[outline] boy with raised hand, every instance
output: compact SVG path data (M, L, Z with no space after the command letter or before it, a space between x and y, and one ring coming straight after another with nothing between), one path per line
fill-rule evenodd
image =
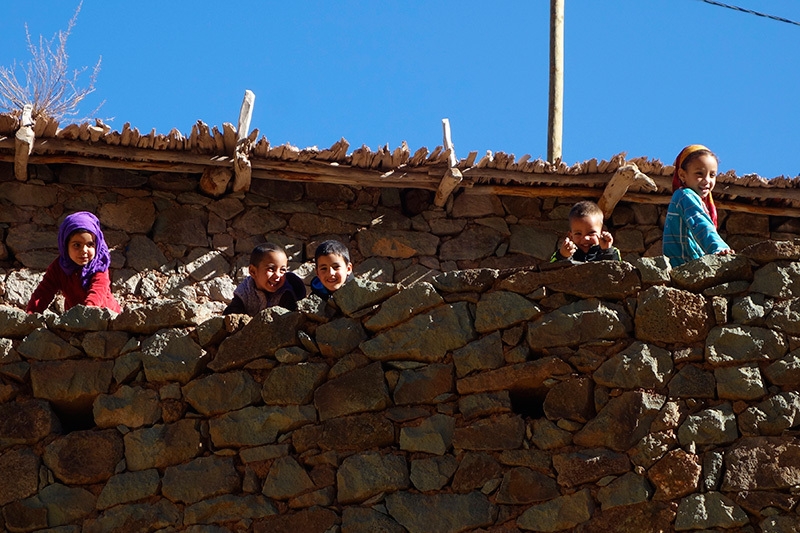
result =
M603 229L604 218L602 211L596 203L589 201L582 201L575 204L571 209L569 213L570 233L559 243L559 247L553 254L550 261L571 260L579 262L584 262L606 260L621 260L620 252L613 244L613 238L610 232Z

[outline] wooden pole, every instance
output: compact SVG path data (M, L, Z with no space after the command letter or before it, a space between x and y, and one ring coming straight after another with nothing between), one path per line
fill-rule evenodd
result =
M549 91L548 135L547 158L551 163L562 158L563 105L564 31L564 6L565 0L551 0L550 21L550 68Z

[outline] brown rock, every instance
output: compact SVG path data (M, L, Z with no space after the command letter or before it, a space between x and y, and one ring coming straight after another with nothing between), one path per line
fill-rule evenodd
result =
M451 485L453 490L458 493L467 493L473 490L482 488L488 481L501 477L503 471L501 466L494 457L486 453L481 452L473 453L466 453L459 464L452 481Z
M513 390L517 389L528 390L536 389L543 386L544 382L554 376L565 375L572 373L572 368L557 357L546 357L536 360L505 367L457 380L456 386L458 391L461 395L502 390Z
M497 503L513 505L526 504L549 500L559 496L560 492L556 480L542 473L523 467L511 468L506 472L497 494Z
M328 419L360 412L382 410L391 404L381 364L377 362L350 372L338 378L328 381L316 390L314 396L314 404L318 411L320 420L323 421Z
M736 442L724 453L725 472L721 490L727 492L731 491L770 490L785 490L800 483L800 471L797 467L800 462L800 447L794 438L772 437L743 437Z
M603 449L586 449L578 452L553 455L553 466L558 474L558 485L572 487L585 483L589 483L610 475L619 475L630 471L631 467L630 461L626 455Z
M439 396L453 392L454 386L454 369L452 364L431 364L419 369L402 371L394 390L394 399L396 405L424 403L436 403Z
M694 492L698 489L702 469L700 458L681 449L677 449L669 452L652 466L648 471L648 477L656 489L653 500L669 500L678 499Z
M520 448L525 434L525 423L521 416L503 415L488 419L483 419L465 427L457 428L454 433L453 446L458 449L473 450L506 450Z
M333 511L328 509L317 507L312 508L295 513L271 516L263 520L258 520L253 523L253 533L324 533L330 530L338 521L338 515Z
M49 435L61 431L61 423L52 410L50 404L43 400L27 400L19 402L0 404L0 449L17 444L34 444Z
M36 493L38 489L40 460L38 456L29 449L20 449L7 452L0 456L0 479L5 480L0 486L0 507L10 502L23 499Z
M553 420L564 418L584 423L593 417L595 413L594 398L594 384L591 379L583 377L569 379L558 383L548 391L543 404L544 412L548 419Z
M636 338L642 341L687 344L704 341L714 323L712 309L703 296L673 288L660 286L653 286L640 293L635 318Z
M105 481L114 475L116 466L123 457L123 441L119 432L114 429L99 431L77 431L57 439L47 446L43 458L44 462L53 472L57 478L67 484L90 484Z

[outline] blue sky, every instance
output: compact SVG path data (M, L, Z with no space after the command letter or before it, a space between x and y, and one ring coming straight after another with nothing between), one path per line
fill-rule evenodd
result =
M236 123L245 88L256 94L252 124L272 143L326 148L344 136L353 149L365 144L373 149L406 141L412 150L442 144L441 118L449 117L457 156L489 150L545 158L547 146L549 0L479 2L472 0L386 2L343 0L336 2L280 2L244 0L234 3L200 0L190 2L85 0L68 45L71 67L91 66L103 56L96 91L80 109L88 114L104 99L99 115L119 131L126 121L141 131L166 133L174 127L187 134L197 119L221 127L223 122ZM704 143L719 155L721 171L735 169L739 175L755 173L765 177L800 175L799 135L800 27L713 6L698 0L566 0L563 159L569 164L594 158L607 159L617 153L655 158L669 164L684 144ZM66 25L79 2L39 0L26 3L8 3L0 20L0 65L28 60L23 26L27 23L32 36L49 38ZM731 4L800 21L800 3L795 0L725 0Z

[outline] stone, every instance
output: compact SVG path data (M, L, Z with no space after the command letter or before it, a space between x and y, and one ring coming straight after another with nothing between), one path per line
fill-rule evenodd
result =
M343 532L352 533L406 533L407 530L390 517L385 514L374 509L362 507L345 507L342 512L342 521L341 526Z
M372 257L354 266L353 272L354 276L376 282L386 283L390 283L394 281L394 277L395 269L393 264L390 260L376 257Z
M263 383L261 390L261 396L266 405L282 405L291 404L302 405L311 402L315 391L324 381L328 373L328 366L323 363L302 363L298 364L281 365L270 371Z
M800 483L800 471L796 466L795 458L800 454L800 447L792 437L742 437L726 450L724 456L724 475L721 488L722 492L740 491L785 490Z
M449 450L452 444L456 423L453 417L442 414L435 414L415 426L405 426L401 428L399 442L401 450L430 453L436 455L442 455Z
M399 291L398 285L391 283L382 283L360 278L354 278L347 282L338 290L334 293L333 298L336 304L346 316L352 317L360 311L381 302L394 295Z
M432 285L439 291L448 293L471 292L483 292L489 288L498 277L499 271L494 269L483 268L479 269L456 270L440 273L433 277L431 281Z
M458 393L462 395L507 390L536 390L543 386L548 379L558 376L569 376L572 372L572 367L557 357L544 357L534 360L503 367L493 370L483 372L457 380L456 385Z
M728 283L733 281L748 280L752 279L753 275L749 260L745 257L737 254L720 256L720 255L711 254L702 256L694 261L690 261L672 269L671 274L672 281L676 288L693 292L700 292L707 288L724 283Z
M643 286L661 285L668 284L671 279L670 275L671 265L665 256L658 256L654 257L642 257L636 260L634 264L640 275Z
M628 472L615 479L609 484L599 489L597 497L603 511L616 507L627 506L647 502L653 497L653 490L650 484L645 477L632 472Z
M208 318L208 310L197 304L184 299L154 300L140 306L126 306L111 324L113 330L151 335L161 329L194 326L203 322Z
M185 267L187 272L191 279L197 282L210 280L230 273L231 266L227 258L219 251L215 250L205 251L207 250L194 249L201 251L197 254L190 254L189 258L190 260Z
M474 490L479 489L494 480L499 480L503 474L503 469L499 462L491 455L483 452L468 452L463 455L454 476L451 485L454 492L461 493L468 493Z
M329 357L339 357L348 354L357 348L360 344L368 339L368 335L364 330L360 321L352 318L343 317L321 325L316 329L316 343L322 355Z
M651 344L636 341L626 349L606 361L594 372L593 377L598 384L612 388L633 389L637 388L650 389L662 389L670 379L673 369L672 354L668 351Z
M134 430L124 435L125 459L129 471L137 471L155 468L162 469L169 466L183 463L192 459L200 453L202 446L198 420L184 419L171 424L163 424Z
M566 305L539 318L529 325L527 338L529 346L534 351L563 346L572 346L601 339L610 340L626 337L633 328L631 319L620 305L602 302L597 299L593 298Z
M17 347L19 354L28 359L43 361L53 361L74 358L81 355L81 351L76 348L51 331L45 328L39 328L30 333Z
M298 212L300 213L293 214L289 220L289 225L293 231L305 235L311 236L325 234L348 235L356 233L359 229L358 225L349 222L343 221L331 216L326 216L319 214ZM260 233L265 233L279 228L275 228ZM253 234L253 230L246 233ZM377 255L385 255L383 254L374 254Z
M257 519L253 524L252 529L253 533L325 533L331 531L335 528L339 520L338 516L333 510L317 507L290 514L278 514L270 516L265 519Z
M114 359L119 356L122 350L129 341L129 337L127 333L118 331L97 331L87 333L84 337L81 346L86 354L90 357L97 359Z
M103 225L108 227L130 233L144 234L149 233L155 222L155 207L153 201L149 199L132 197L113 203L105 203L99 206L98 218L103 221Z
M539 449L546 450L551 450L563 447L572 443L572 433L560 428L554 423L544 418L532 421L532 431L531 442L536 445Z
M141 500L155 496L158 492L160 477L157 469L148 469L136 472L125 472L112 476L103 487L97 499L97 508L103 510L117 505Z
M70 413L90 412L94 399L99 395L108 393L111 385L113 365L112 361L63 360L65 361L52 361L34 362L31 366L31 383L35 397L50 401L56 407Z
M496 500L497 504L516 505L528 504L550 500L561 495L555 479L544 474L525 467L515 467L505 472L502 482L498 491Z
M431 364L418 369L411 369L402 371L394 389L394 403L398 405L424 403L436 403L441 396L454 392L454 369L452 364Z
M410 485L408 466L404 457L389 454L383 455L376 452L366 452L349 456L343 460L336 473L337 499L340 504L357 503L362 502L377 494L407 489Z
M360 369L354 370L340 377L328 381L317 388L314 394L314 404L319 414L320 421L367 411L379 411L389 406L391 402L380 363L376 362Z
M109 428L121 425L130 428L154 425L161 417L162 412L159 402L158 394L152 390L135 387L131 387L123 385L112 395L102 394L95 399L93 406L93 415L95 424L102 428Z
M774 385L796 388L800 385L800 349L796 349L791 352L781 359L771 364L764 369L764 376Z
M772 311L772 299L768 300L763 294L752 294L740 298L736 298L731 306L731 320L736 323L758 326L763 324L763 318Z
M210 456L206 457L199 457L185 464L167 467L163 473L161 493L172 502L192 504L210 497L235 493L241 488L241 482L232 458L228 457Z
M19 444L28 445L34 444L51 434L61 433L61 422L53 411L50 404L46 401L37 399L30 399L17 402L4 403L0 404L0 450L10 446Z
M351 451L364 451L394 445L396 441L394 424L381 413L365 413L356 415L335 418L324 421L321 428L317 426L307 426L293 432L293 444L297 447L310 448L314 447L326 451L346 452ZM322 429L313 436L313 441L303 445L301 435L305 428Z
M374 256L380 256L390 258L408 258L416 256L436 256L440 240L437 236L420 232L399 230L371 230L358 232L356 238L360 253L366 258Z
M275 459L264 482L263 490L263 494L271 499L284 500L306 493L315 489L315 485L304 468L291 455Z
M509 239L509 253L528 255L545 262L549 260L556 248L558 238L558 234L555 230L551 230L529 225L516 224L511 227L511 235Z
M655 487L657 493L652 497L656 500L674 500L692 494L698 490L702 471L700 458L681 449L671 450L648 469L648 477Z
M474 394L463 396L458 399L458 410L463 416L465 420L470 420L476 418L489 416L495 414L507 413L511 412L512 408L511 400L508 391L499 391L494 393Z
M442 261L474 261L492 255L500 244L504 239L503 234L489 227L483 226L474 226L461 232L456 236L442 243L439 250L439 256Z
M457 194L453 203L452 212L451 216L455 218L474 218L493 215L500 216L504 215L504 210L500 200L497 196L483 195Z
M39 480L40 458L30 449L18 449L9 451L0 456L0 476L4 481L0 486L0 507L11 502L24 499L37 493Z
M364 354L374 360L408 360L424 362L437 362L443 360L447 352L463 346L476 337L467 305L463 302L435 307L430 313L418 315L398 326L385 331L362 343L360 347Z
M456 427L453 440L453 446L458 449L471 450L500 450L515 449L521 446L525 433L525 424L521 416L507 415L502 415L491 419L481 419L463 427Z
M744 511L731 500L720 492L709 492L704 494L694 494L686 496L679 503L675 520L675 531L683 531L714 528L727 529L744 526L750 522Z
M668 387L670 397L677 398L714 398L716 395L716 380L713 373L705 371L696 365L687 364L680 369L677 373L670 381Z
M156 270L168 262L166 257L158 246L150 239L146 235L132 235L126 249L126 266L140 272L148 270Z
M175 381L185 385L202 371L208 363L207 353L192 339L188 332L182 329L173 328L160 331L142 342L142 362L144 371L148 381L154 382L167 381Z
M552 455L553 466L557 473L559 486L574 487L586 483L595 482L606 476L624 474L630 470L630 462L627 455L603 449L595 449L589 448L576 452Z
M653 286L643 291L639 294L635 318L636 338L644 342L675 344L689 344L705 340L713 323L711 308L702 296L689 292L669 287Z
M107 480L114 474L116 466L123 457L123 445L122 436L114 429L99 431L76 431L55 440L46 446L42 461L53 471L56 478L68 484L89 484L102 482Z
M168 500L162 498L149 505L132 504L115 506L106 510L95 519L87 522L83 529L84 533L101 533L130 531L130 524L146 524L148 528L159 529L182 525L182 514L180 509Z
M47 207L53 206L57 201L57 188L41 185L37 185L29 183L21 183L12 181L0 183L0 198L7 200L13 205L18 206Z
M706 342L705 355L706 361L715 366L774 360L781 358L787 353L788 346L784 336L765 328L736 325L716 327L709 332Z
M383 301L378 312L365 322L364 327L369 331L373 332L396 326L416 315L427 311L444 303L444 301L429 282L421 282L398 293Z
M666 398L658 394L642 391L627 391L609 401L599 412L597 416L589 421L574 436L574 444L585 447L595 447L604 446L616 451L622 452L628 450L649 432L650 425L657 415L664 403ZM614 427L616 431L610 432L606 429Z
M103 331L107 329L109 322L117 314L108 309L94 306L76 305L58 317L53 322L53 328L70 332L94 332Z
M69 487L56 483L43 488L38 495L39 500L47 510L47 522L49 526L56 528L83 519L94 511L96 503L96 497L86 489L75 487Z
M28 315L24 310L5 305L0 305L0 337L7 338L22 338L26 336L43 325L34 315Z
M521 529L544 531L557 531L572 528L589 520L594 512L594 503L588 488L571 494L558 497L544 503L531 506L520 515L516 522Z
M500 333L496 331L453 351L452 355L457 377L461 378L480 370L492 370L500 368L505 363Z
M748 246L738 253L754 261L759 264L765 264L777 261L795 261L800 260L800 244L789 241L767 240L763 240Z
M765 327L795 336L800 335L800 322L797 318L800 314L800 298L794 298L792 299L775 301L772 312L766 318Z
M641 282L634 266L627 262L621 261L599 261L593 262L580 263L564 268L559 268L541 273L541 284L554 291L561 292L582 298L598 298L619 300L629 296L634 296L641 288Z
M468 494L441 494L425 495L406 492L397 492L387 496L386 504L389 514L410 533L428 533L434 531L467 531L493 524L497 514L497 509L481 492L472 492Z
M504 329L533 320L541 316L543 312L541 308L526 298L513 292L495 291L483 295L477 305L475 321L475 328L478 333L489 333L497 330Z
M451 455L442 455L412 460L411 465L410 480L416 489L422 492L428 492L442 489L450 480L455 472L458 466L456 459Z
M279 435L308 424L316 423L316 410L311 406L250 406L242 409L221 415L209 421L209 433L212 441L217 448L255 446L274 443Z
M184 507L183 525L220 523L247 520L276 515L277 510L274 504L266 498L260 495L223 495L195 503ZM186 531L190 533L228 533L229 529L218 526L205 526L187 527Z
M296 341L296 332L300 324L302 317L300 313L288 311L280 307L272 307L264 310L255 316L239 331L228 337L220 344L218 352L212 361L208 364L208 368L216 372L221 372L240 367L261 357L274 355L275 351L280 348L294 345Z
M591 520L583 524L580 529L581 533L604 533L612 531L616 533L642 533L642 525L646 524L649 531L658 532L667 532L672 530L675 513L669 502L655 502L651 501L622 506L611 507L594 513Z
M153 225L153 240L158 243L192 246L208 247L208 237L206 233L207 221L207 216L202 210L187 206L175 206L159 212Z
M182 387L183 398L199 413L208 416L216 415L231 411L235 411L244 407L257 403L261 396L260 392L261 386L245 371L234 371L225 373L217 373L198 379L192 380Z
M681 446L693 444L697 446L716 445L725 445L734 442L738 435L735 417L730 403L724 403L689 416L678 429L678 436Z
M754 400L759 399L765 396L767 392L762 379L760 371L757 365L746 365L748 366L730 367L722 367L714 369L714 375L717 385L717 394L720 399L735 400Z
M548 390L542 407L547 418L551 420L567 419L582 423L586 422L595 415L594 394L594 384L591 379L585 377L569 378L556 384Z

